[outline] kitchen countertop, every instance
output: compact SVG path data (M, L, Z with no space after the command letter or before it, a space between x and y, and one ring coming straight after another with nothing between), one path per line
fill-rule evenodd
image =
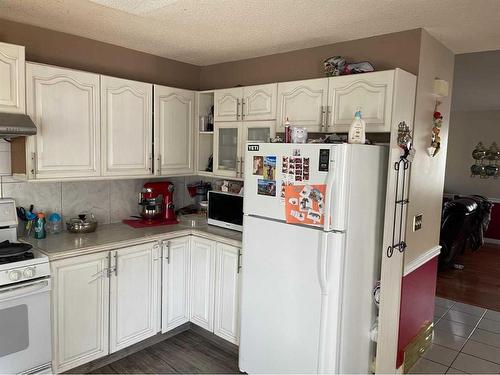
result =
M209 225L193 228L178 225L171 225L142 228L134 228L122 223L110 224L100 225L95 232L86 234L76 234L64 231L55 235L47 234L47 238L40 240L32 238L26 240L22 238L19 240L28 243L49 257L51 261L87 254L116 249L159 240L170 239L190 235L194 235L201 237L235 246L241 246L242 237L242 233L235 231Z

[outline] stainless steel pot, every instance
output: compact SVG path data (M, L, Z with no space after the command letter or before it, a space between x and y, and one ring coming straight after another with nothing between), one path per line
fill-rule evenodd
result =
M97 228L98 224L93 215L94 214L90 214L90 218L88 215L82 214L77 218L71 218L66 224L68 232L80 234L87 233L93 233Z

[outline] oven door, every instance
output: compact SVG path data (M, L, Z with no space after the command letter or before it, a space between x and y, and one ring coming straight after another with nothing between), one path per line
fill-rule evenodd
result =
M43 372L50 366L51 358L51 331L50 308L50 299L51 279L39 279L30 282L0 287L0 373L24 373Z

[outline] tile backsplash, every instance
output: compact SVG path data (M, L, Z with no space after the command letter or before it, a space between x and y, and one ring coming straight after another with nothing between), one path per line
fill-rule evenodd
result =
M93 212L98 222L103 224L114 223L138 214L138 194L144 183L152 180L144 179L122 180L104 180L60 182L5 182L0 176L0 194L2 198L14 198L17 206L22 206L27 208L33 203L35 212L41 211L49 214L53 212L62 213L64 221L83 212ZM174 203L177 209L195 202L188 194L186 186L191 183L202 180L202 178L195 176L177 177L165 178L175 185ZM203 181L213 182L214 181L203 177Z

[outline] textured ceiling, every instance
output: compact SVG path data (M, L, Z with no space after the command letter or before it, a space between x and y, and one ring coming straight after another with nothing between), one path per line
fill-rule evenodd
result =
M260 56L405 30L423 27L456 53L500 49L500 27L497 19L500 14L500 0L141 0L0 0L0 17L89 38L197 65L205 65Z

